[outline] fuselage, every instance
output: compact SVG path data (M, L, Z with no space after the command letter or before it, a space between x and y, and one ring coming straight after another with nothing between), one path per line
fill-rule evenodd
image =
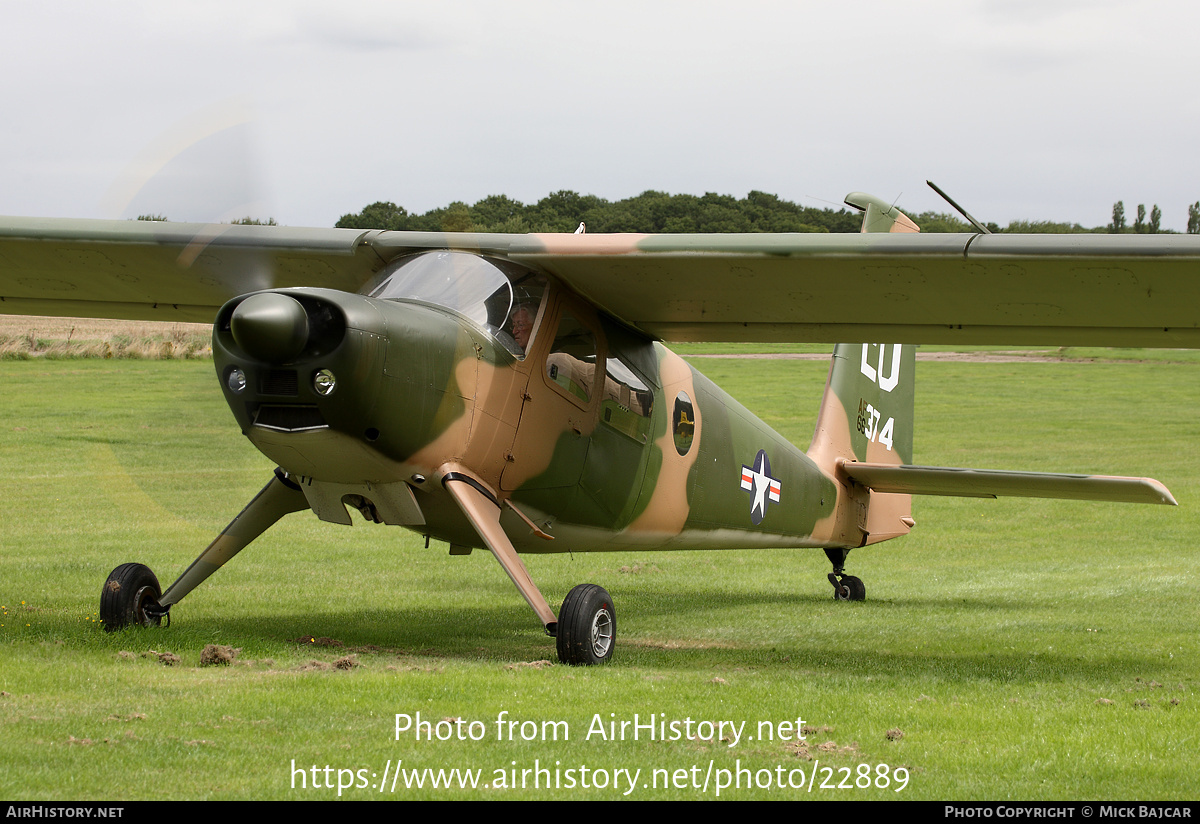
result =
M214 328L214 358L223 391L245 436L302 487L313 511L324 520L350 524L348 506L373 521L401 525L464 549L484 544L441 483L449 472L466 473L503 507L502 526L521 552L855 545L836 524L839 484L813 461L666 347L614 322L550 278L466 253L436 251L390 265L369 295L317 289L286 289L241 296L222 307Z

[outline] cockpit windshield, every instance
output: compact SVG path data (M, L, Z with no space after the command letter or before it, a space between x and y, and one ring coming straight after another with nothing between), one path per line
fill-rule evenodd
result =
M382 280L368 295L374 298L403 301L410 300L433 304L461 314L485 329L515 357L523 360L546 286L543 278L509 262L468 253L442 250L423 253L403 258L389 265L382 273Z

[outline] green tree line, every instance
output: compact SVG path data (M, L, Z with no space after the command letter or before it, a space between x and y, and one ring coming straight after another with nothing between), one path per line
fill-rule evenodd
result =
M1110 233L1122 233L1131 232L1141 234L1146 233L1153 234L1171 230L1162 230L1160 226L1162 214L1157 204L1152 205L1148 223L1144 204L1138 204L1136 212L1136 217L1132 226L1127 226L1123 201L1119 201L1114 204L1112 214L1112 221L1105 229ZM1200 203L1188 206L1189 218L1187 228L1188 234L1200 232L1200 220L1198 216L1200 212Z
M376 202L358 213L342 215L337 227L423 231L463 231L513 233L536 232L574 232L582 221L589 232L702 233L743 232L857 232L861 221L858 213L845 209L804 207L770 194L754 191L742 198L712 193L699 196L651 191L615 202L592 195L581 195L572 191L557 191L533 204L527 205L503 195L491 195L470 206L460 201L416 215L391 202Z
M488 196L472 205L459 201L417 215L391 202L375 202L357 213L342 215L336 227L417 231L524 233L529 232L573 232L583 222L588 232L692 233L809 232L859 232L862 216L855 210L805 207L771 194L752 190L744 199L710 192L702 196L649 191L617 202L565 190L555 192L533 204L525 204L503 195ZM1113 208L1113 222L1107 226L1088 228L1076 223L1016 220L1003 229L993 222L986 225L993 232L1046 233L1161 232L1161 210L1155 204L1147 221L1144 205L1138 205L1138 216L1133 225L1127 227L1121 200ZM910 215L923 232L973 232L971 225L953 214L928 211ZM1188 233L1200 233L1200 202L1189 206Z

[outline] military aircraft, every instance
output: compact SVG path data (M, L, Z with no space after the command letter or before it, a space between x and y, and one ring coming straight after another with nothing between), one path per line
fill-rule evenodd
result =
M286 514L310 509L320 520L349 525L353 509L367 521L405 527L448 544L453 556L487 548L527 601L568 665L609 661L616 641L616 610L604 588L584 583L568 593L557 616L528 574L520 553L780 547L822 547L833 567L828 576L837 599L864 599L865 584L844 569L849 550L905 535L912 529L911 495L1016 495L1175 504L1157 480L913 466L914 343L1073 344L1200 347L1200 239L1194 236L919 234L915 223L888 202L854 192L845 201L864 214L861 235L453 234L118 221L0 218L0 310L10 313L212 322L217 381L243 434L279 467L261 490L164 593L148 567L130 562L115 568L102 588L101 615L107 628L159 624L177 602ZM803 341L837 342L812 442L806 451L791 444L665 346L662 341Z

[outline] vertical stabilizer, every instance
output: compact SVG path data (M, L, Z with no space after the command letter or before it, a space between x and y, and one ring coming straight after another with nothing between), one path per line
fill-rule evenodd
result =
M823 472L839 484L838 509L830 539L853 546L873 543L908 533L912 525L910 495L877 493L856 484L838 468L838 460L893 465L912 463L915 347L905 344L839 344L835 349L809 455Z
M852 192L845 197L844 202L850 207L863 212L862 233L915 233L920 231L919 227L906 215L892 204L871 195L860 192Z
M826 475L838 483L838 502L835 516L827 526L829 532L824 538L832 545L859 546L906 534L913 525L910 494L876 493L855 482L838 466L839 461L897 465L912 463L915 348L910 344L838 344L834 353L814 435L808 454ZM866 193L852 192L845 197L845 203L863 213L862 233L920 232L919 227L894 205Z

